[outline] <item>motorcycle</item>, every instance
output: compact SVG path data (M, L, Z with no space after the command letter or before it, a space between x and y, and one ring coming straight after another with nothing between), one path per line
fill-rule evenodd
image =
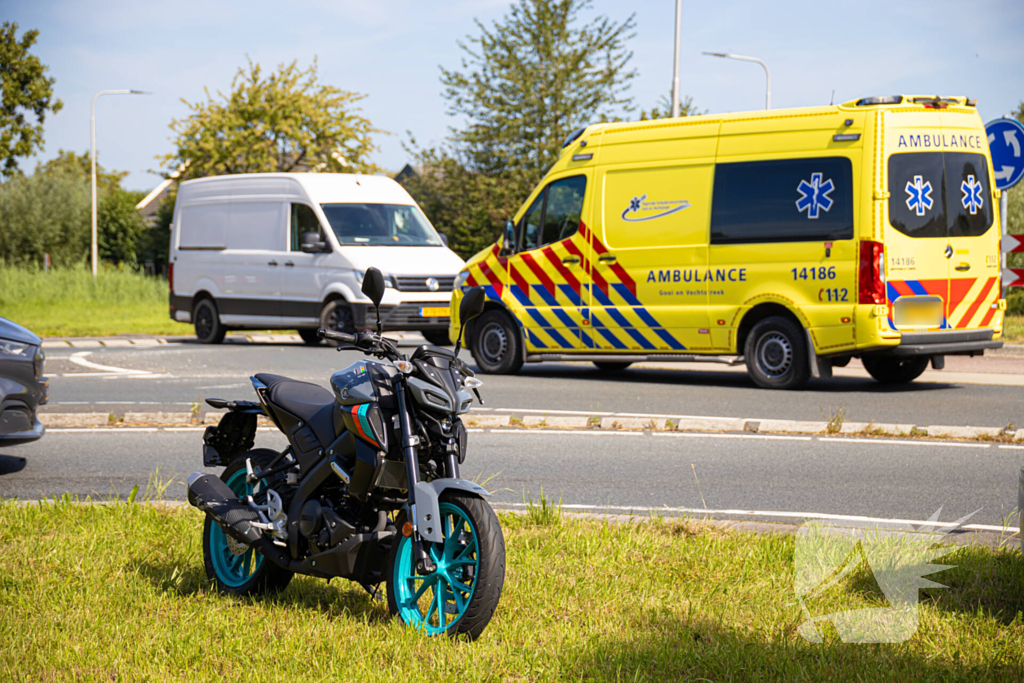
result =
M207 574L225 594L253 595L282 590L295 574L353 580L378 599L384 583L389 613L430 634L479 636L493 616L504 584L506 546L497 516L484 499L491 494L477 484L459 477L467 450L467 431L460 417L467 412L482 383L458 356L462 341L461 332L453 351L425 344L406 357L381 331L379 308L385 285L379 269L369 269L361 287L377 309L377 331L354 334L318 329L319 336L378 359L358 361L331 375L332 392L317 385L263 373L251 377L259 402L210 399L206 403L229 411L204 433L204 466L225 466L221 477L197 471L188 477L187 501L206 514L202 549ZM288 439L285 450L253 449L258 415L265 415ZM459 308L462 325L483 313L485 294L481 286L468 291Z

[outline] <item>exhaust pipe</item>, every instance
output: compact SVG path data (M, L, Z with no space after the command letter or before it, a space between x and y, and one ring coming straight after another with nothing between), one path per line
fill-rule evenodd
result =
M266 557L282 568L295 571L300 563L292 559L289 554L269 540L259 529L253 526L252 522L259 522L258 514L243 501L217 476L204 473L194 472L187 479L187 499L190 504L206 514L232 538L259 551Z

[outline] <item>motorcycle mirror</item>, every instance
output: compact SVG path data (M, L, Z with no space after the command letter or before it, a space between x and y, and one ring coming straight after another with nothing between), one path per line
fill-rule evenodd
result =
M361 288L362 293L366 295L374 303L375 307L379 306L384 294L385 287L384 278L380 270L374 267L370 267L366 272L364 276Z
M363 279L361 290L374 304L376 320L377 320L377 331L380 335L382 328L379 310L379 306L384 294L385 286L384 278L380 270L374 267L370 267L366 272Z
M477 286L468 290L461 301L459 312L460 321L463 325L470 320L477 317L483 313L486 297L485 288L481 286Z
M480 286L472 288L465 292L459 307L460 328L454 351L457 358L461 349L463 337L469 321L483 314L486 297L485 287Z

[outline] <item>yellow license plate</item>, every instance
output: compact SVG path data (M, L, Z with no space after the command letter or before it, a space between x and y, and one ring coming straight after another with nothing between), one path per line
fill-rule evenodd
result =
M925 296L911 296L898 298L894 305L894 322L898 328L932 328L941 326L943 317L943 303L941 297Z
M428 318L445 317L450 317L450 307L424 307L420 309L420 316Z

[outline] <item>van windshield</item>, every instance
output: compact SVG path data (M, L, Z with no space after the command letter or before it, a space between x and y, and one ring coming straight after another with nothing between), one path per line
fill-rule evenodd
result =
M442 246L443 242L417 206L403 205L352 203L340 204L321 204L322 209L340 245L405 246Z

